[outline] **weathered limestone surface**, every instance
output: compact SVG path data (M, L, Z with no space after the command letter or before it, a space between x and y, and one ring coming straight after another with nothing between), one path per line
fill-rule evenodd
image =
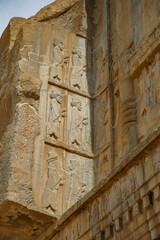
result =
M13 18L4 32L0 40L0 108L1 112L0 125L0 233L1 239L18 240L24 239L55 240L103 240L114 239L119 240L160 239L160 162L159 158L160 146L160 70L159 66L160 58L160 0L93 0L58 0L39 11L36 15L28 19L18 18Z
M0 190L0 203L10 206L6 212L2 209L1 213L2 217L1 225L4 239L22 239L22 232L14 236L9 229L13 227L15 234L17 230L16 222L22 220L24 215L33 222L22 231L26 239L31 239L36 237L58 217L94 187L93 153L91 137L92 133L91 121L91 100L89 92L90 88L88 81L86 47L88 44L86 39L87 31L87 22L85 1L58 1L49 7L50 11L46 8L30 19L15 18L11 20L0 41L0 75L1 93L0 107L2 115L0 122L0 169L1 173ZM14 205L18 204L30 210L24 212ZM38 217L34 219L34 211L36 211ZM61 23L61 29L54 26ZM5 236L3 225L7 228ZM68 25L68 19L70 19L70 24ZM21 216L19 220L17 216Z

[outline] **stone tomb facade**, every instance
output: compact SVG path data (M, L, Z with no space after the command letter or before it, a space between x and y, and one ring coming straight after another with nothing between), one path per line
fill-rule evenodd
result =
M7 240L143 240L160 240L160 66L160 0L58 0L39 11L36 15L28 19L18 18L13 18L4 32L0 40L0 188L0 240Z

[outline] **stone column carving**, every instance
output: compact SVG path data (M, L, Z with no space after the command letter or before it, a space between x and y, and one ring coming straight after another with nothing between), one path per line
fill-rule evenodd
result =
M136 123L137 125L137 104L135 95L134 90L134 79L126 79L126 80L121 82L121 109L122 117L121 115L122 123L122 146L123 152L124 154L131 149L133 149L137 144L138 143L137 130Z

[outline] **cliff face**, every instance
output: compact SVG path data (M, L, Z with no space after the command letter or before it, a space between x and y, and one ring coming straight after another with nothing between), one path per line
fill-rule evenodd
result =
M46 7L29 19L12 18L0 41L0 107L2 116L0 120L0 169L1 173L0 192L1 214L2 212L1 225L5 227L0 231L2 239L21 239L24 231L23 239L32 239L53 222L77 201L83 197L94 186L93 165L93 156L91 140L91 113L90 108L91 102L89 85L87 75L88 60L86 56L86 48L90 48L87 38L87 18L85 1L58 1ZM22 230L18 231L17 221L22 225ZM15 234L13 238L12 230Z
M103 239L107 238L126 239L135 232L137 240L140 233L138 229L145 221L144 234L151 229L146 228L147 215L143 215L141 210L148 209L153 213L153 201L159 201L159 161L157 157L159 152L159 126L159 39L159 0L155 0L151 3L144 1L65 0L58 0L39 11L36 15L28 19L18 18L13 18L4 32L0 40L0 108L1 112L0 125L0 230L1 239L35 239L42 233L40 239L73 239ZM158 217L159 212L158 207L154 209ZM139 215L141 217L138 223L134 223ZM123 224L127 229L126 233L123 232ZM132 227L127 227L130 222Z

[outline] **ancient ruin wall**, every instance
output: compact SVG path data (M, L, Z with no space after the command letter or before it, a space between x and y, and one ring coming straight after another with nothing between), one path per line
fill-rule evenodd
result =
M92 15L90 29L92 30L92 52L91 57L92 61L92 79L94 83L93 100L93 139L95 183L100 183L61 217L57 225L45 232L49 239L90 239L94 240L115 239L159 239L160 235L159 216L160 218L159 185L159 160L158 156L159 148L159 135L160 131L159 126L159 53L160 45L159 24L159 1L105 1L95 1L89 13ZM40 239L47 239L42 233Z
M95 89L97 96L94 105L94 141L95 154L100 149L101 154L94 160L95 168L95 182L99 181L107 176L115 166L121 163L124 156L128 154L131 150L135 148L159 127L159 60L159 1L116 1L95 1L93 13L93 26L94 31L93 48L94 53L92 57L94 63L93 68L95 80Z
M159 197L158 179L159 165L157 157L158 147L152 152L147 144L158 138L159 118L159 8L159 0L150 1L100 0L90 1L80 0L58 1L46 7L29 19L15 18L11 20L0 41L0 107L2 114L0 129L0 169L1 173L0 189L1 193L0 200L2 204L0 209L3 216L1 223L8 229L8 223L13 226L15 219L9 216L24 214L27 218L25 223L26 229L26 238L35 238L74 204L73 209L67 213L66 219L70 219L70 214L79 210L74 207L82 208L85 201L91 203L91 208L87 207L86 224L82 225L81 214L77 216L78 226L76 234L73 235L72 226L68 225L63 231L54 230L55 226L51 226L51 234L58 239L78 239L81 235L81 239L103 239L104 232L112 237L112 227L118 239L128 239L129 235L135 231L131 228L131 232L118 234L122 230L121 221L124 213L129 216L131 208L136 208L138 202L144 201L144 207L154 204L147 203L149 194L154 192L156 202ZM107 201L103 195L98 199L101 193L101 187L106 184L108 186L117 172L124 174L121 180L113 182L113 186L107 189ZM98 230L93 229L102 218L107 218L107 224L102 223ZM136 167L123 169L134 159L138 162ZM109 202L109 210L102 214L100 206L104 207L106 201ZM148 147L149 154L144 157L140 158L138 154ZM21 238L23 232L14 227L15 237ZM143 189L142 185L151 180L155 182ZM12 206L8 212L3 212L3 205ZM115 215L113 213L118 205L122 210ZM35 216L34 210L45 215L37 215L39 220ZM144 235L151 232L145 226ZM135 200L126 203L126 199L131 197ZM148 215L144 215L141 222L146 221ZM33 220L32 224L28 224L28 216ZM59 223L63 227L64 215ZM8 238L12 236L12 232L8 230ZM143 180L138 178L145 172ZM48 214L56 218L47 218ZM68 224L77 224L69 220ZM154 211L158 214L158 206ZM35 225L36 231L33 227L33 221ZM94 195L95 191L100 193Z
M89 83L92 79L88 77L89 48L88 31L88 21L85 1L72 1L64 2L58 1L47 8L47 14L52 16L46 17L46 8L41 11L35 16L27 20L19 18L15 18L11 20L1 39L1 106L2 118L0 134L1 134L1 143L4 147L1 150L1 169L2 173L1 190L4 194L1 195L1 202L8 200L13 201L35 210L58 217L66 210L93 188L94 184L94 171L93 160L94 156L92 142L92 118L91 108L92 102L91 91L92 83Z

